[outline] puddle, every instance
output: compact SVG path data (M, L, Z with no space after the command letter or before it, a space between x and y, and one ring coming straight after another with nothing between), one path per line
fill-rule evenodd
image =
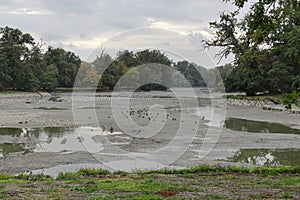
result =
M15 143L17 144L11 143L3 143L1 144L0 145L0 157L3 157L10 153L23 152L25 153L26 151L26 144L24 143Z
M242 149L238 152L235 155L229 159L230 161L243 163L250 164L258 166L276 166L280 165L287 166L300 166L300 149Z
M0 136L3 135L8 135L13 137L17 137L21 135L22 131L22 129L20 128L0 128L1 132L0 130Z
M202 106L204 107L200 107L187 109L187 112L197 116L200 117L201 120L206 120L209 122L203 123L209 127L223 127L224 125L224 113L222 110L222 109L209 106Z
M289 126L278 123L274 123L259 121L248 120L244 119L234 118L229 118L225 120L225 128L236 131L252 132L257 133L277 133L296 134L300 134L300 129L296 129L289 127Z
M100 128L96 127L81 126L83 127L56 127L34 128L0 128L0 140L1 142L1 137L4 137L2 141L6 141L2 143L0 142L0 157L6 156L7 154L12 153L19 152L24 154L30 152L53 152L57 153L60 152L62 153L78 151L88 151L92 153L96 153L103 150L103 143L107 142L106 135L122 135L123 133L119 132L115 132L111 133L108 131L104 131Z
M34 109L47 110L69 110L66 108L52 107L35 107L37 108L32 108Z

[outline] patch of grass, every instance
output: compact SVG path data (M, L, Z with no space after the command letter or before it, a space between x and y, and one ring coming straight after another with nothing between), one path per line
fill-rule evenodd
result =
M50 176L45 175L41 174L34 175L32 174L20 174L15 177L17 179L31 181L53 181L53 178Z
M129 174L128 172L122 171L116 171L114 172L113 173L113 174L118 175L120 175L125 176Z
M197 176L195 174L191 173L188 173L184 174L179 175L184 178L194 178Z
M14 178L12 175L4 174L0 174L0 180L6 180Z
M63 200L67 199L66 198L60 194L58 193L51 193L48 195L48 199Z
M280 194L280 198L287 199L292 199L293 197L293 195L289 192L283 192Z
M106 170L92 169L82 169L77 172L71 173L60 173L56 180L47 176L39 175L30 175L22 174L16 177L10 175L0 174L0 198L3 199L104 199L207 199L262 199L266 198L271 199L290 198L299 199L300 194L299 189L300 186L299 167L261 167L247 168L201 165L195 167L177 170L171 169L165 169L150 171L144 171L139 174L133 173L124 173L121 171L116 173L112 173Z
M160 196L156 195L147 195L131 194L118 194L114 195L109 195L97 196L89 197L88 200L107 200L124 199L141 200L158 200L163 199Z
M107 175L112 173L109 170L105 169L99 169L87 168L83 168L85 169L81 169L77 172L75 173L77 174L87 176L102 175Z
M103 190L113 192L111 191L126 192L138 192L144 194L149 194L158 193L163 190L186 190L187 186L185 185L179 185L175 183L158 181L157 179L150 177L145 177L142 179L136 180L138 179L130 179L126 177L127 178L117 178L119 179L111 178L107 178L94 181L91 182L90 180L79 186L75 186L72 190L84 193L88 193Z
M204 165L200 165L194 167L174 170L176 169L169 169L167 168L158 170L146 171L141 172L141 174L153 173L164 174L179 174L198 173L209 172L230 173L234 173L232 172L241 173L262 174L269 175L273 175L285 173L290 173L294 174L296 173L300 173L300 166L290 167L289 166L283 167L255 167L249 168L245 167L227 166L216 166Z
M283 184L288 185L293 185L297 184L300 185L300 177L299 176L297 177L288 177L283 180Z
M300 187L300 177L286 177L278 181L276 185L279 186L294 185L299 185L299 189Z
M10 195L6 194L4 194L0 193L0 198L2 199L6 198L10 198Z
M205 196L205 199L231 199L227 197L219 194L209 194Z
M69 172L65 172L63 173L59 173L56 179L56 180L61 181L76 181L80 179L80 175L77 173Z

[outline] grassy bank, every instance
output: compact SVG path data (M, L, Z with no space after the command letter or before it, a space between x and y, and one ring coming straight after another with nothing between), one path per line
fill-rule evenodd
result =
M104 170L84 169L74 173L65 173L61 174L55 179L46 176L38 175L22 175L16 176L4 175L0 175L0 197L4 199L196 199L235 199L239 198L246 199L300 199L300 167L252 168L224 167L216 167L203 165L192 168L179 170L172 170L166 169L155 171L137 171L133 173L118 172L114 173Z

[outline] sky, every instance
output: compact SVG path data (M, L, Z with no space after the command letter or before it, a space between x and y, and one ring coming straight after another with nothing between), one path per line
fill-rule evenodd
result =
M190 45L194 53L192 57L197 56L195 52L201 52L201 39L212 37L213 32L209 28L209 21L217 20L220 12L233 9L232 3L225 3L221 0L0 0L0 27L9 26L31 34L38 40L42 38L43 42L53 47L60 47L73 52L80 56L82 60L88 60L93 58L93 55L103 49L110 53L114 53L118 50L127 48L140 49L147 47L159 48L175 52L174 54L185 55L192 51L191 49L179 50L186 46L186 38L192 39L196 45ZM212 59L217 50L210 50L206 56ZM120 37L122 41L116 46L115 41L120 41ZM211 65L207 62L202 62L206 65ZM175 42L172 48L168 48ZM211 62L216 63L216 59ZM182 45L179 44L182 39Z

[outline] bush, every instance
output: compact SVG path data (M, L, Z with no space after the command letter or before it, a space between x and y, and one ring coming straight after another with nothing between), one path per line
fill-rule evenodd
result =
M298 92L294 91L294 92L287 94L286 94L282 100L282 101L285 106L285 108L290 109L291 109L291 105L294 104L299 107L298 99L300 98L300 92Z

